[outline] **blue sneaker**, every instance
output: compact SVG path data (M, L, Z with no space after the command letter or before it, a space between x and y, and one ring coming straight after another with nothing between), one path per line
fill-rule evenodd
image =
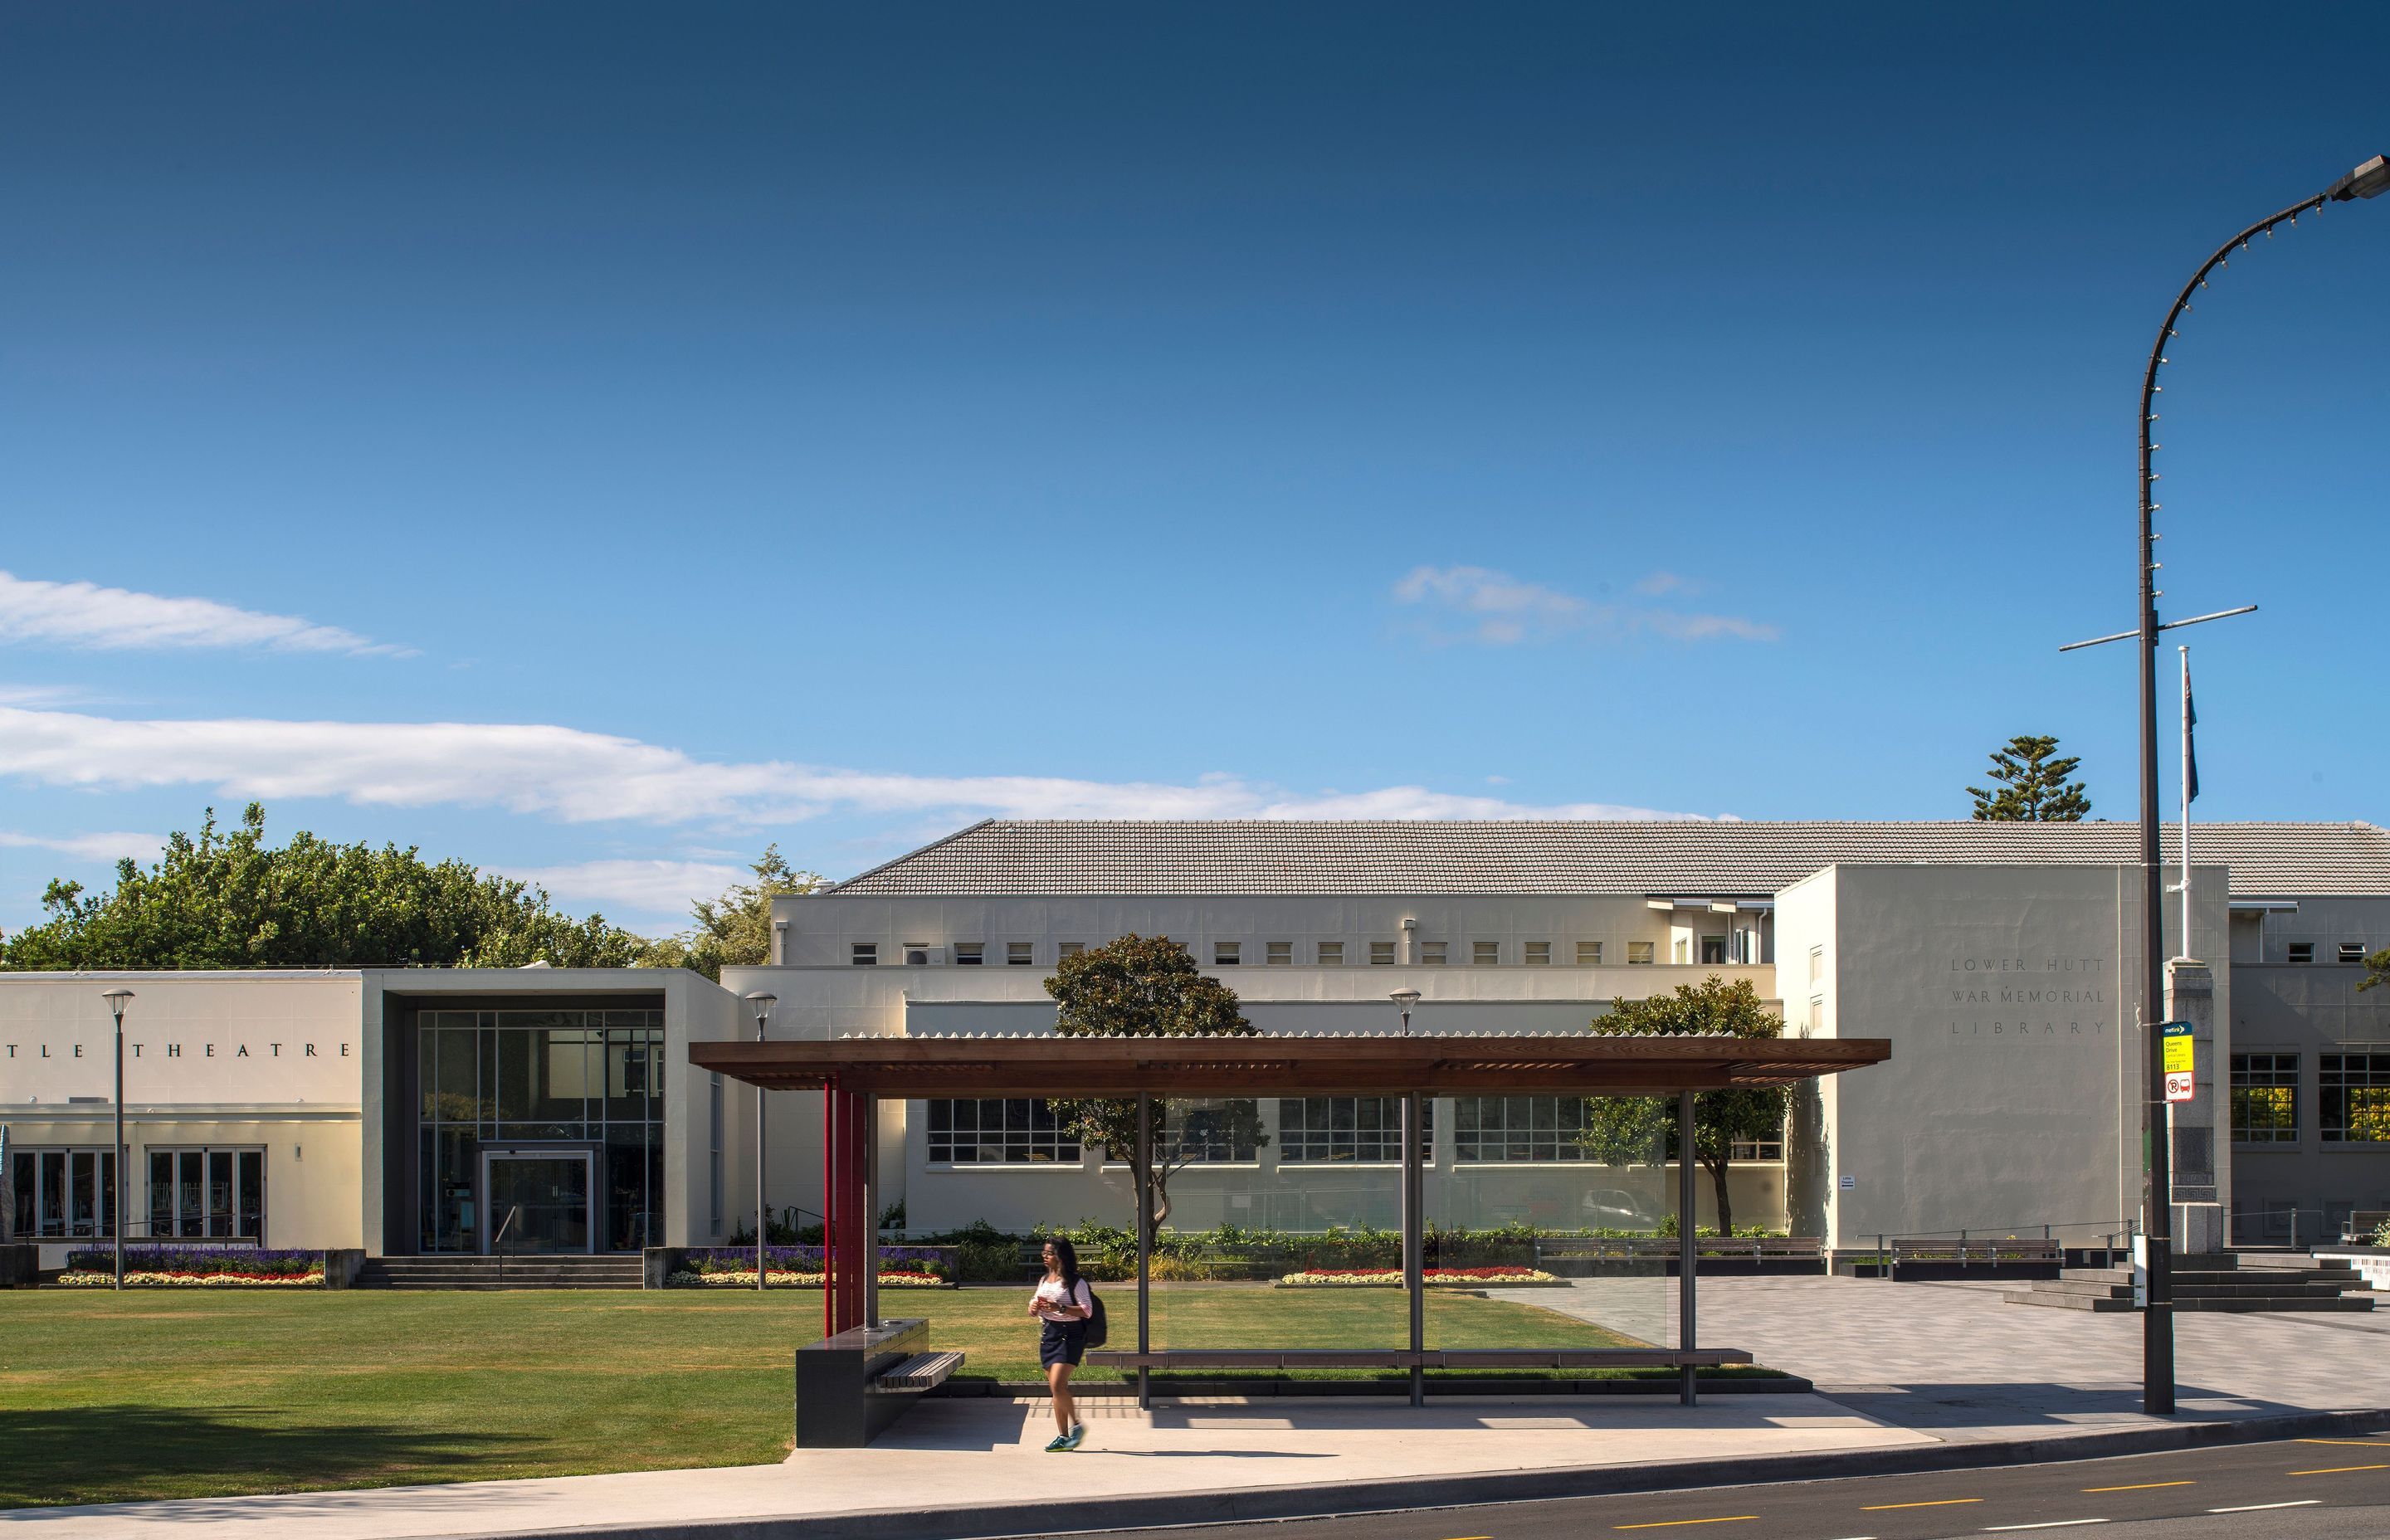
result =
M1046 1452L1067 1452L1074 1447L1073 1442L1068 1433L1057 1435L1046 1447Z
M1086 1436L1086 1431L1083 1423L1074 1422L1066 1437L1066 1447L1071 1450L1078 1450Z

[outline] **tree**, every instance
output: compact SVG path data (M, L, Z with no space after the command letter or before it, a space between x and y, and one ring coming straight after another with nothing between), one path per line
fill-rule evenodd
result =
M2390 948L2384 948L2368 956L2365 960L2368 975L2357 985L2359 992L2384 985L2390 985Z
M171 834L159 862L145 869L130 859L120 861L112 892L86 894L80 883L53 879L43 895L48 919L0 941L0 967L14 969L174 969L347 966L518 967L542 960L557 967L632 965L644 960L651 943L595 916L580 920L555 911L544 889L488 875L459 860L426 863L415 849L334 843L302 830L279 849L265 844L263 808L251 802L237 830L221 831L210 808L198 835Z
M2080 764L2079 757L2051 758L2059 745L2056 737L2016 736L2004 748L1990 754L1992 764L1988 778L1998 784L1997 791L1972 787L1966 789L1975 802L1972 817L1976 821L2081 822L2092 809L2081 781L2066 782Z
M1255 1034L1232 988L1201 972L1188 949L1169 938L1129 935L1061 959L1044 987L1058 1003L1057 1032L1066 1035L1145 1036L1240 1036ZM1257 1148L1266 1143L1254 1101L1227 1100L1192 1109L1178 1120L1167 1116L1168 1103L1157 1098L1146 1144L1137 1138L1137 1103L1132 1099L1056 1098L1050 1105L1059 1126L1084 1144L1102 1144L1111 1157L1126 1161L1137 1189L1150 1194L1151 1228L1158 1230L1169 1213L1167 1186L1172 1175L1212 1148Z
M653 966L687 968L718 982L723 967L761 964L770 960L771 907L774 897L816 892L824 880L813 872L792 870L772 843L750 868L756 878L752 884L733 884L718 900L698 900L692 906L693 929L654 943L645 961Z
M1782 1016L1767 1011L1749 981L1725 982L1714 974L1699 986L1679 984L1672 995L1616 1003L1611 1012L1590 1023L1595 1033L1627 1035L1718 1034L1754 1038L1781 1037L1785 1026ZM1784 1087L1705 1091L1695 1097L1695 1158L1713 1180L1720 1233L1732 1233L1728 1172L1734 1142L1781 1139L1790 1098ZM1659 1164L1682 1157L1677 1149L1677 1122L1673 1098L1588 1097L1583 1146L1597 1159L1610 1165Z

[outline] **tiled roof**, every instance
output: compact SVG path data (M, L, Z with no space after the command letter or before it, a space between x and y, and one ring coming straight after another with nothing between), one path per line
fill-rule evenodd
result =
M1831 863L2127 865L2138 862L2138 826L2128 823L1551 821L983 821L838 885L836 893L954 896L1386 894L1761 895L1774 892ZM2390 832L2367 823L2195 823L2191 851L2198 865L2229 865L2236 897L2390 896ZM2167 825L2164 848L2171 861L2180 831Z

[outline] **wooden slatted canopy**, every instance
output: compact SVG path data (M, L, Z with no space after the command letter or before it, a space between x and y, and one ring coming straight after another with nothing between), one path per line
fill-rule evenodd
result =
M1760 1039L1721 1036L1624 1036L1511 1034L1346 1035L1265 1034L1226 1038L1061 1036L858 1036L822 1041L691 1043L688 1059L696 1066L774 1091L826 1088L893 1097L999 1097L1292 1095L1378 1092L1637 1095L1783 1085L1883 1061L1891 1055L1888 1039Z

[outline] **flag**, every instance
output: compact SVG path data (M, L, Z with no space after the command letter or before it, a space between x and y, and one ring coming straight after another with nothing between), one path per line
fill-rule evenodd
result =
M2183 709L2186 771L2185 802L2196 801L2199 792L2199 779L2195 752L2195 727L2197 720L2186 660L2185 663Z

